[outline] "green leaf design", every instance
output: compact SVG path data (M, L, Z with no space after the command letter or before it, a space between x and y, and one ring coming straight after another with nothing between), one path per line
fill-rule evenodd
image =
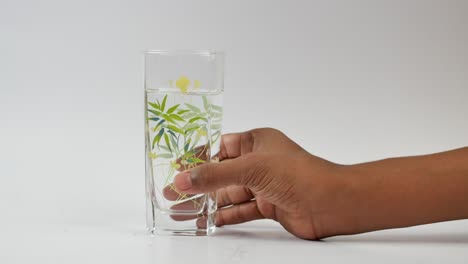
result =
M160 111L148 109L148 111L158 116L162 115L161 114L161 112Z
M221 135L221 131L219 130L215 132L211 137L212 144L216 143L219 139Z
M183 118L176 114L171 114L170 117L171 118L175 120L184 122L185 120Z
M158 126L164 123L165 121L166 120L162 119L158 122L157 126Z
M167 147L169 148L170 152L172 152L171 144L169 140L168 134L164 134L164 139Z
M200 137L195 137L195 139L191 148L195 148L195 145L196 147L200 139Z
M170 138L173 148L176 150L178 150L179 146L178 148L178 143L176 141L174 137L172 137ZM171 130L170 132L172 132Z
M172 113L181 105L179 104L176 105L168 109L167 114L171 114Z
M184 152L187 152L190 144L191 143L191 139L189 139L184 146Z
M167 146L162 146L161 144L160 149L166 150L164 151L170 152L169 148L165 147Z
M222 118L222 113L220 113L212 112L211 115L211 117L216 118Z
M184 110L180 110L176 113L179 115L183 115L185 113L190 112L190 110L186 109Z
M161 125L162 124L166 121L163 119L162 118L154 128L153 131L159 130L158 129Z
M212 124L211 127L211 129L216 130L221 128L221 124Z
M216 131L213 135L212 133L212 137L215 137L220 135L221 133L221 131L217 130L219 131Z
M210 112L210 105L207 98L205 97L207 96L202 96L202 97L204 108L206 112Z
M205 137L205 133L197 132L201 129L206 130L209 125L212 133L209 138L210 142L215 142L220 139L221 135L222 107L210 103L209 97L205 96L197 99L197 104L203 103L203 107L198 107L193 104L187 103L181 103L170 106L168 102L172 102L172 98L168 98L170 94L165 94L161 102L157 99L153 102L148 102L148 122L153 122L157 125L152 128L151 134L156 133L151 143L153 149L158 146L157 151L155 151L155 158L162 158L167 159L180 158L191 164L191 166L206 162L198 156L202 154L203 150L195 146L207 144L207 142L203 142ZM175 173L175 167L173 171L168 174ZM164 143L160 142L164 137ZM166 176L169 178L174 176Z
M214 144L219 140L220 136L219 135L211 139L212 143Z
M189 121L189 123L193 123L198 120L202 119L206 122L208 121L204 118L200 116L196 116L198 117L191 118Z
M180 134L184 135L184 131L177 127L172 125L167 125L166 127L171 130Z
M166 94L164 98L163 99L160 109L162 111L164 111L168 95Z
M171 153L165 153L161 154L156 155L159 157L168 159L173 157L173 154Z
M197 113L201 113L201 110L197 107L188 103L185 103L186 106L191 110Z
M201 159L192 157L191 157L187 159L187 162L192 163L204 163L205 161Z
M185 130L185 134L189 133L190 132L198 129L199 128L201 127L195 124L195 126L188 128Z
M158 144L161 138L164 133L164 128L162 128L159 132L154 138L152 144L152 149L154 149L155 145Z
M166 114L162 114L162 117L166 120L171 123L176 124L176 123L170 116Z
M171 134L172 137L177 138L176 134L172 131L170 130L166 131L170 134Z
M190 129L196 127L196 128L200 127L200 125L196 123L186 123L183 127L182 129L187 130L185 129Z
M214 111L221 112L223 111L222 107L212 104L211 107Z
M154 108L158 110L160 110L160 106L158 104L150 102L148 102L149 105Z
M196 116L198 116L202 114L198 114L194 112L190 112L188 113L184 113L182 116L183 118L187 120L188 119L190 119Z
M195 147L194 149L190 149L192 150L186 152L184 155L185 158L188 158L193 156L199 152L199 149L198 151Z

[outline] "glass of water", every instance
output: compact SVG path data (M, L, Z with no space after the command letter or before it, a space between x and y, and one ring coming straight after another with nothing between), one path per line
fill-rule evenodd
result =
M216 195L212 193L190 196L179 193L174 189L173 180L176 174L208 162L217 162L217 157L220 147L222 115L223 111L222 104L224 53L217 51L172 51L153 50L145 52L145 137L146 171L147 227L149 231L156 234L183 235L209 235L215 231Z

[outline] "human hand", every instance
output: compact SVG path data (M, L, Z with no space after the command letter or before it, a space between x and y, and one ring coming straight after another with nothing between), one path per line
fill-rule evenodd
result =
M390 228L405 227L436 222L468 218L467 196L468 188L468 148L421 156L394 158L352 165L339 165L312 155L307 152L279 131L271 128L262 128L242 133L223 135L218 163L206 163L176 175L174 181L177 198L180 193L190 195L217 191L218 210L215 221L218 226L240 223L265 218L276 220L288 231L303 239L318 239L336 235L353 234ZM176 206L187 206L186 202ZM171 191L164 194L170 196Z
M340 191L340 183L334 175L339 166L310 154L279 131L271 128L264 128L236 134L230 134L222 136L219 158L221 162L204 164L181 173L176 176L174 182L177 192L187 194L197 194L217 191L218 210L215 222L217 226L241 223L257 219L268 218L279 222L286 230L299 237L309 239L316 239L329 234L322 234L318 232L316 214L329 211L328 205Z

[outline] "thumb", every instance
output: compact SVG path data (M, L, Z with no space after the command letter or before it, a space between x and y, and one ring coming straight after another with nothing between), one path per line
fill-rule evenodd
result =
M226 160L216 163L206 163L187 171L182 172L175 176L174 183L176 190L182 193L191 194L213 192L220 188L232 185L237 185L246 186L250 188L255 187L256 183L261 182L261 179L267 175L268 167L264 156L257 153L250 153L234 159Z

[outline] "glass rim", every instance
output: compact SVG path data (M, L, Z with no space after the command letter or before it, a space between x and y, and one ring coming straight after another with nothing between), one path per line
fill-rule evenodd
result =
M150 50L145 50L142 52L146 55L150 55L154 54L159 55L217 55L217 56L221 55L221 56L225 55L225 52L221 50L213 50L193 49L176 49L172 50L168 49L148 49Z

